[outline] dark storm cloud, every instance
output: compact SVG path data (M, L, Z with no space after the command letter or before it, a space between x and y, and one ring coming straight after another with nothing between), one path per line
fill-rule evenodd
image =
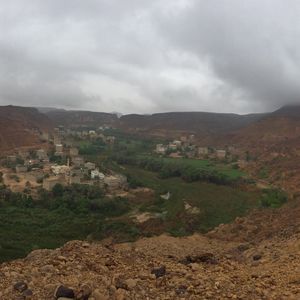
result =
M130 112L146 112L181 110L198 110L247 112L272 109L283 104L300 101L300 56L299 27L300 5L298 1L262 0L243 1L237 0L155 0L151 1L141 0L27 0L0 1L0 104L10 104L63 107L67 108Z

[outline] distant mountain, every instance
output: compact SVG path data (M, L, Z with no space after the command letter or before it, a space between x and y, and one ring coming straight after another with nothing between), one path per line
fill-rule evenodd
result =
M200 137L230 133L245 127L258 121L265 117L268 114L251 114L245 115L218 113L196 112L180 112L158 113L150 115L143 115L135 114L123 115L116 113L111 113L84 111L71 111L55 109L43 109L42 111L49 117L56 126L61 125L68 127L90 126L97 127L106 124L111 125L127 132L142 134L147 135L168 137L188 133L193 133Z
M64 111L64 109L57 108L53 107L36 107L34 108L38 109L39 112L47 114L45 113L47 113L51 111Z
M118 121L118 116L115 114L101 112L81 111L54 110L49 110L46 114L56 126L61 125L68 127L75 127L88 126L97 127L105 124L110 125L115 125Z
M172 112L168 113L161 113L150 115L139 115L135 114L129 115L125 115L120 118L120 128L130 131L142 132L146 134L159 135L179 134L187 132L196 134L200 136L213 134L216 135L228 133L247 126L250 124L254 123L263 118L266 114L255 114L243 115L219 113L195 112Z
M277 110L270 114L273 116L282 117L286 117L300 119L300 105L286 105L288 106L284 106Z
M51 131L53 126L51 122L48 117L41 113L35 108L22 107L14 106L0 106L0 152L9 151L17 147L28 146L39 144L40 142L38 137L40 132L47 132Z

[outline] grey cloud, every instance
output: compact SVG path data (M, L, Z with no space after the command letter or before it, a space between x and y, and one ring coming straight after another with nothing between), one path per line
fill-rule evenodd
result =
M299 1L291 1L287 2L282 0L246 1L232 0L216 1L218 0L206 1L193 1L193 5L175 20L164 17L160 20L166 38L177 47L196 55L201 59L206 58L210 63L217 77L235 89L243 89L250 99L263 107L272 108L285 103L300 101L300 87L299 83L300 67L299 44L298 39L300 32L299 28L300 5Z
M299 69L300 61L299 25L300 5L298 1L268 0L241 1L237 0L210 1L198 0L91 0L87 1L75 0L27 0L0 1L0 104L10 104L48 106L56 106L70 108L144 113L177 110L196 110L248 112L272 109L285 103L300 101Z

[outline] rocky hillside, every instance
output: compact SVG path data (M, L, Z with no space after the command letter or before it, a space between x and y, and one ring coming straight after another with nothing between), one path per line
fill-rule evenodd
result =
M114 244L109 241L94 243L73 241L56 250L35 250L24 259L5 263L0 266L0 299L84 299L94 300L125 299L300 299L299 251L300 247L300 222L295 218L300 212L300 205L296 202L292 202L279 210L261 211L254 212L250 217L237 219L233 224L220 226L206 235L195 235L183 238L176 238L165 235L151 238L145 238L133 243Z
M271 182L291 190L296 191L300 188L299 166L300 158L300 106L286 106L270 114L258 121L248 126L222 138L223 143L227 142L245 151L249 151L253 159L250 165L252 172L257 174L262 170Z
M51 121L43 114L38 112L38 110L34 108L21 107L13 106L0 106L0 152L9 151L17 147L32 146L40 143L38 136L40 132L46 132L51 131L52 127Z

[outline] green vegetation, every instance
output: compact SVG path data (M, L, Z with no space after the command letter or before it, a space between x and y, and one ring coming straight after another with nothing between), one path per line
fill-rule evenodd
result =
M24 163L24 160L18 157L17 157L15 161L12 161L8 159L5 159L2 161L2 165L7 168L9 168L13 170L15 170L15 167L20 164L21 165L25 164Z
M238 216L246 214L249 209L259 206L260 191L247 191L239 190L233 187L202 182L195 182L189 183L184 181L179 178L174 178L160 179L155 172L146 171L136 167L126 166L125 173L131 178L156 191L156 198L151 202L144 203L140 208L141 211L148 211L163 214L166 230L173 234L185 234L197 231L206 232L221 223L227 223L233 220ZM199 209L199 214L189 214L185 209L185 202L190 205ZM160 195L170 191L171 196L169 200L160 199Z
M126 155L117 153L111 156L118 164L130 165L138 167L142 169L159 173L160 178L165 179L163 178L179 177L185 181L189 182L202 181L217 184L221 184L230 185L242 180L244 175L240 170L224 164L218 164L205 160L188 159L182 158L183 159L164 158L147 155L140 156Z
M264 207L278 208L287 202L288 198L287 194L281 190L277 189L265 189L262 194L260 202L261 202L261 206Z
M268 178L268 173L269 173L267 169L264 167L260 169L258 173L258 177L261 179L264 179Z
M33 200L29 195L18 193L13 193L4 186L0 187L0 261L4 261L24 256L33 249L40 248L55 248L72 239L103 238L110 236L114 236L121 241L128 241L133 239L139 231L130 221L126 221L126 226L116 227L114 219L127 213L130 209L130 205L128 200L123 198L106 198L102 190L96 187L83 185L75 185L65 188L60 185L56 185L51 193L44 190L40 190L38 200Z
M104 148L105 150L105 145L103 141L100 139L95 139L97 140L85 141L81 141L79 144L79 154L82 155L96 155L99 153L103 152Z
M51 163L55 163L59 165L65 165L67 162L67 158L63 156L55 155L54 153L50 153L49 155L49 159Z

